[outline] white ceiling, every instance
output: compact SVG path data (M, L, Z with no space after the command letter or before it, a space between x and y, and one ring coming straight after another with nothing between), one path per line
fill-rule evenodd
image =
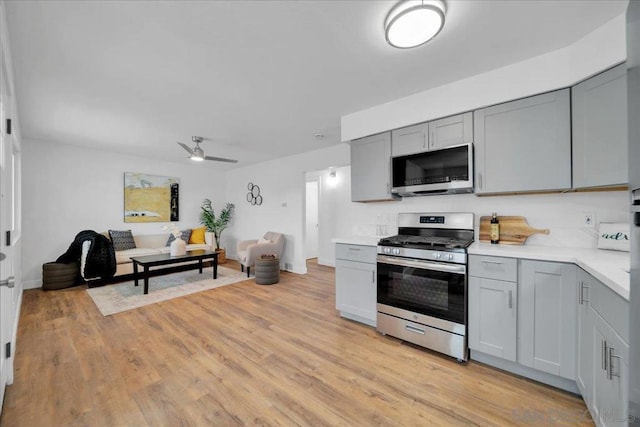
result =
M382 22L395 1L10 1L6 4L15 74L16 94L23 137L55 143L67 143L158 159L187 162L177 140L191 145L192 134L214 139L202 143L207 155L240 159L239 165L205 162L207 167L227 169L340 143L340 116L567 46L626 10L627 1L603 0L534 1L447 0L446 26L432 42L412 50L396 50L385 43ZM327 136L319 141L312 136L319 131Z

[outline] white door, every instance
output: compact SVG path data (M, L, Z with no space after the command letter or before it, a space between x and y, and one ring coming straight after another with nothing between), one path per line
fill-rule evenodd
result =
M306 183L306 231L305 254L306 259L314 258L318 258L318 220L319 198L319 188L318 181L311 181Z
M6 80L6 73L3 72L0 78L0 220L0 260L0 412L3 403L5 387L13 381L12 358L9 357L7 346L12 340L14 315L13 271L13 249L11 245L11 238L7 239L7 231L12 231L14 227L13 206L13 170L14 166L13 145L13 137L7 134L7 119L9 115L10 97Z

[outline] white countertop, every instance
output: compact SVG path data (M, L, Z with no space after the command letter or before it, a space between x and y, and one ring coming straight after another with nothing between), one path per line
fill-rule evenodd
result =
M495 245L487 243L474 242L468 249L468 254L495 256L570 263L574 263L599 280L622 297L629 301L630 285L630 276L628 272L630 267L630 256L628 252L582 248L545 247L541 246Z
M468 249L468 254L495 256L570 263L574 263L602 282L622 297L629 301L630 285L629 269L630 265L630 256L628 252L581 248L546 247L542 246L495 245L488 243L481 243L476 241ZM377 246L378 241L385 236L352 236L350 237L338 237L331 239L333 243L349 244L367 246Z

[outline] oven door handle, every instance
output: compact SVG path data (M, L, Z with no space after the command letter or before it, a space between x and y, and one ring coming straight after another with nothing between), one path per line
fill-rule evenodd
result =
M412 259L402 259L381 255L377 255L377 263L389 264L407 267L412 267L436 271L452 273L465 274L467 268L463 265L457 265L441 263L436 263Z

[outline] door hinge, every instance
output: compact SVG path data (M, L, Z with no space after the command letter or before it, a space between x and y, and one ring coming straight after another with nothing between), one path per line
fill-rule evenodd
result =
M5 358L8 359L11 357L11 342L7 342L5 345Z
M11 246L11 232L12 231L8 230L5 235L6 239L5 242L5 246Z
M6 121L6 133L9 135L13 134L12 133L12 120L9 118L7 118Z

